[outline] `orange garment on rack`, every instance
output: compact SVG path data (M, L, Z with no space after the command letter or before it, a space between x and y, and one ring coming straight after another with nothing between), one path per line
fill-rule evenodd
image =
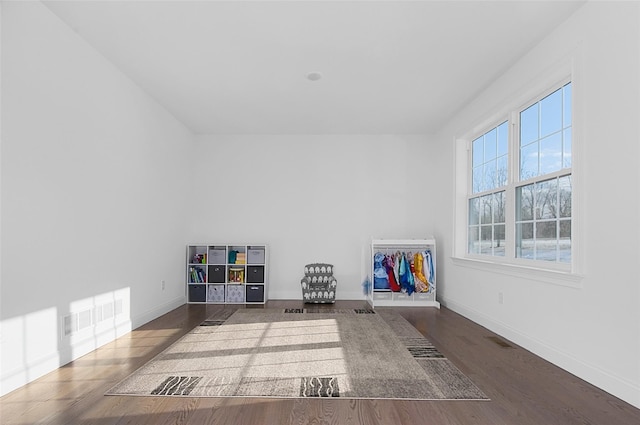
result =
M423 265L424 260L421 253L417 252L414 256L414 273L417 279L416 285L416 292L427 292L429 288L429 284L424 274L424 270Z

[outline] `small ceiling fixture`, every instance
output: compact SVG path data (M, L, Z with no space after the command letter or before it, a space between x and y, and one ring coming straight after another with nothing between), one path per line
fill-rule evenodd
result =
M307 75L307 79L311 81L317 81L321 79L322 78L322 74L319 72L309 72Z

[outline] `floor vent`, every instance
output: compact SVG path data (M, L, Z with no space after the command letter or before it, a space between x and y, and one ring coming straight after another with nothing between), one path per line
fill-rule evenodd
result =
M503 348L516 348L506 341L496 336L487 336L487 338L496 344Z

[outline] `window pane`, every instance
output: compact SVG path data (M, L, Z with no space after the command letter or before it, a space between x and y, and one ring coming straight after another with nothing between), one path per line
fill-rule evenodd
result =
M534 185L532 184L530 185L523 186L516 189L516 221L533 220L534 198Z
M492 254L492 225L487 226L481 226L480 231L481 238L480 253L483 254Z
M508 176L507 174L508 166L508 158L506 155L500 157L497 159L496 182L496 187L501 187L506 185Z
M473 169L472 182L472 187L473 193L477 193L486 190L484 189L483 180L483 167L481 164L480 166Z
M562 129L563 107L563 101L562 90L561 88L540 101L540 124L541 132L540 137L544 137L551 134L559 131Z
M556 133L545 138L540 141L540 174L545 174L557 171L562 168L563 158L562 133Z
M516 256L522 258L527 258L534 259L533 240L533 223L521 223L516 225Z
M520 147L539 139L538 126L539 121L538 118L538 104L536 103L520 113Z
M493 195L489 195L481 197L481 224L488 224L492 223L492 201Z
M497 138L497 156L507 155L508 149L508 122L505 122L499 126L497 130L498 137Z
M495 159L485 164L484 171L484 186L485 190L488 190L496 188L496 161Z
M479 227L475 226L471 226L473 227L469 227L468 232L468 252L471 253L479 253Z
M494 194L494 205L493 209L494 215L493 219L494 223L505 223L505 191L499 192Z
M557 180L555 179L544 181L536 184L536 219L547 219L556 218L558 209L557 206Z
M571 220L562 220L558 223L560 223L560 231L559 236L561 240L566 239L570 239L571 237Z
M498 256L505 256L505 225L496 225L494 228L494 244L493 255Z
M475 168L483 163L484 153L484 147L483 138L481 137L472 142L472 150L473 162L472 166Z
M521 149L520 168L520 179L525 180L534 177L538 175L538 143L533 143L526 146Z
M552 221L550 222L538 222L536 226L535 251L535 258L539 260L550 261L556 261L557 257L557 232L556 221Z
M489 161L496 158L497 138L497 131L495 128L488 132L484 134L484 157L485 163Z
M558 259L560 262L571 263L571 220L562 220L558 223L560 224L559 257Z
M572 125L572 87L570 82L569 84L565 85L563 89L563 126L568 127Z
M564 176L558 179L558 185L559 211L559 217L568 218L572 216L572 205L571 201L572 195L571 176Z
M563 168L570 168L572 165L572 128L567 128L563 133Z
M475 225L479 224L479 215L480 217L479 208L479 198L474 198L469 200L469 225Z
M507 122L501 124L501 130L504 134L500 134L502 144L505 144L499 148L505 152L499 156L497 152L498 148L498 126L492 129L473 141L472 146L472 193L477 193L487 191L507 184L508 146L506 142L507 135Z
M557 235L556 230L557 230L556 221L543 221L541 222L537 222L536 229L536 240L552 240L554 246L555 248L556 239Z

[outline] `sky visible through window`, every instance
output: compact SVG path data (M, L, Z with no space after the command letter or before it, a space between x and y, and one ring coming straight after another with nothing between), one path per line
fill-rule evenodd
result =
M569 83L526 109L520 113L520 181L525 180L571 167L572 120L571 105L571 84Z
M506 185L507 181L508 159L508 122L505 122L489 131L475 140L472 145L473 159L472 192L477 193L482 192Z

